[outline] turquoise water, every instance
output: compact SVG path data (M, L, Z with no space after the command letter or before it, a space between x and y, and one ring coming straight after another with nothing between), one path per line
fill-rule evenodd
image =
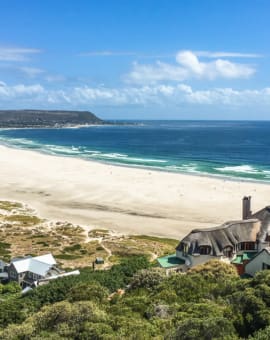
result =
M251 180L259 180L270 181L270 122L202 121L142 121L134 125L96 126L80 128L0 130L0 143L17 148L29 149L56 155L82 158L88 160L93 160L129 166L143 167L167 171L230 177Z

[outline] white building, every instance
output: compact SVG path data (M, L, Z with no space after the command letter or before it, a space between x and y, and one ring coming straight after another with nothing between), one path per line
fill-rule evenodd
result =
M47 254L35 257L31 257L31 256L24 258L13 259L8 267L8 276L10 281L16 281L23 287L30 286L36 281L51 277L57 276L65 272L56 267L56 262L52 254Z
M254 256L250 262L246 264L245 268L245 272L251 276L254 276L257 271L263 270L270 269L270 248L268 247L261 250L261 251Z

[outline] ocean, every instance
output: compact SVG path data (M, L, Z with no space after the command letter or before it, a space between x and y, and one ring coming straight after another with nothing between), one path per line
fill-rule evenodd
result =
M20 129L0 130L0 143L9 146L24 149L28 149L55 155L80 158L87 160L92 160L134 167L140 167L165 171L226 177L248 180L270 181L270 122L262 121L136 121L134 125L110 125L75 128L45 129Z

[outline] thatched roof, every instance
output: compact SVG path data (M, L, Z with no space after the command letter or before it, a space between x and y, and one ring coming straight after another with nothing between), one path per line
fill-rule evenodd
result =
M256 218L260 220L261 222L261 227L258 236L259 241L263 242L266 238L267 235L270 234L270 206L268 206L266 207L252 215L252 218Z
M247 220L235 221L228 222L218 227L205 229L196 229L192 231L182 240L176 249L181 251L181 244L184 243L188 248L188 254L199 253L199 246L210 246L211 250L210 255L218 256L222 255L224 247L230 246L234 247L237 243L242 242L255 242L257 238L257 235L260 230L261 222L257 219L251 219Z
M211 247L210 255L219 256L223 254L223 249L228 246L234 247L237 244L241 242L264 242L268 234L270 234L270 206L268 206L252 215L251 219L245 220L227 222L220 226L214 228L200 229L196 229L190 232L179 244L176 249L178 250L182 250L182 244L186 245L188 254L199 253L199 246L207 246Z

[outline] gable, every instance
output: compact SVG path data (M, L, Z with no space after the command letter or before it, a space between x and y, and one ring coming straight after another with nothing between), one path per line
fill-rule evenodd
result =
M45 276L49 269L57 263L51 254L45 254L47 255L43 255L32 258L32 257L17 260L12 262L12 264L18 274L21 273L26 272L30 272L41 276Z

